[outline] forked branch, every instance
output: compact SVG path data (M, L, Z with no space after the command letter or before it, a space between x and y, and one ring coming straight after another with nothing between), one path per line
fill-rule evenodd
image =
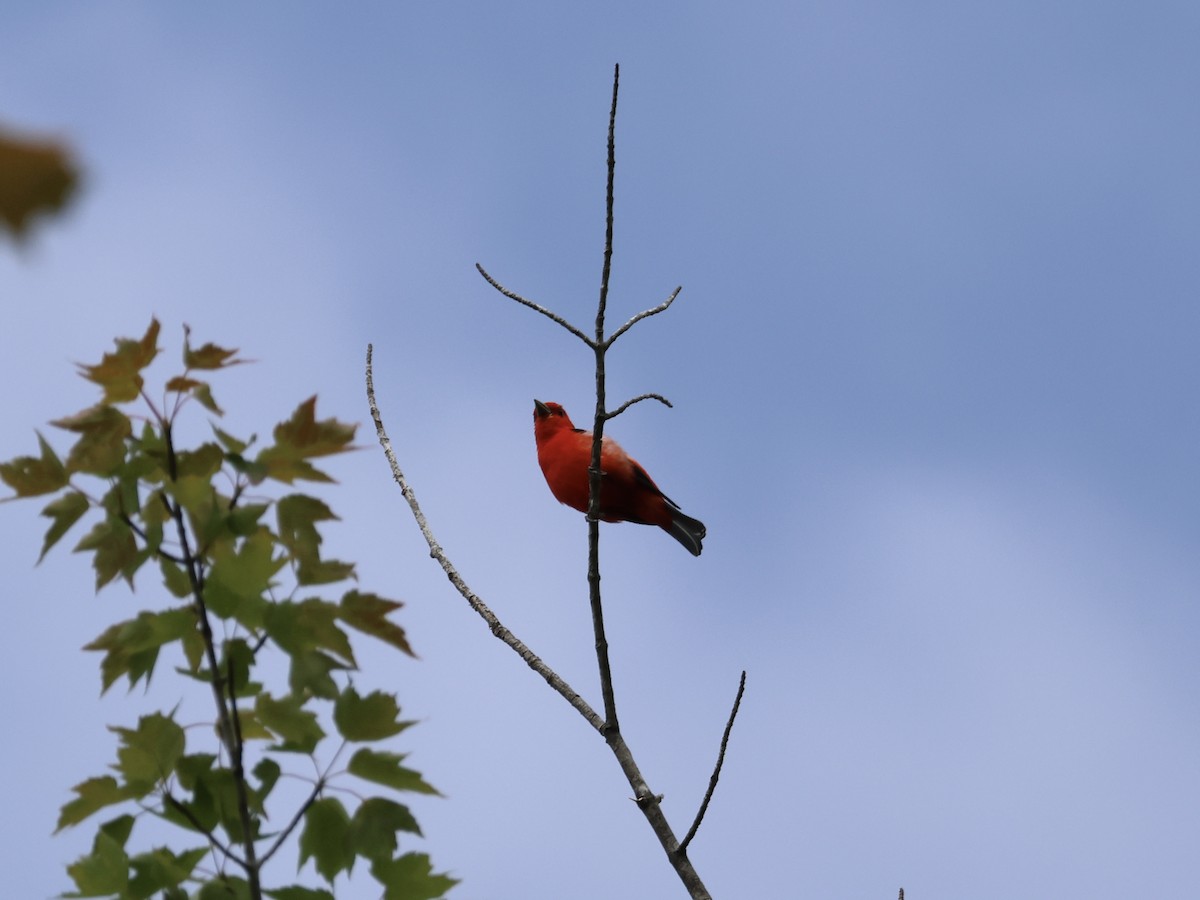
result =
M372 370L372 348L368 346L366 372L368 400L376 429L394 477L410 507L429 549L458 591L489 626L494 635L510 646L604 737L631 786L638 808L642 811L692 900L712 900L710 895L687 856L686 849L701 824L719 778L732 726L744 691L745 675L743 671L734 706L726 725L716 765L695 821L682 843L678 841L661 808L662 796L653 792L644 779L619 728L603 620L600 590L599 551L600 496L601 478L600 455L604 424L636 403L652 399L671 407L671 403L659 393L646 393L630 399L611 412L605 409L605 354L614 341L638 322L668 309L680 293L678 286L663 303L637 314L606 338L604 329L613 249L613 208L615 161L615 126L620 67L616 67L608 132L608 173L606 189L606 230L603 266L594 336L589 336L555 312L502 286L478 262L475 266L485 280L504 296L545 316L584 342L593 351L595 363L596 397L589 482L588 527L589 555L588 578L600 683L604 704L603 718L530 649L505 628L481 599L470 590L433 536L411 488L400 469L385 430L375 399Z

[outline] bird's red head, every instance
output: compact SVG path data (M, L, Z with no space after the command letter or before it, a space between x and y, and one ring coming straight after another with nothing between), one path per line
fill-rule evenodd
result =
M556 402L545 402L535 399L534 418L535 427L540 430L545 429L553 432L563 428L570 430L574 428L573 424L562 406Z

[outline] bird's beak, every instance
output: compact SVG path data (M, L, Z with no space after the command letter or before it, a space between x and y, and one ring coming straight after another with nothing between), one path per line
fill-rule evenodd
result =
M550 415L550 410L548 406L536 398L534 399L535 407L535 414L542 417Z

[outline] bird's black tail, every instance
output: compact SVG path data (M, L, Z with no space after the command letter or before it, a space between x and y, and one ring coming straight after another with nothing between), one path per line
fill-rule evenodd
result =
M698 520L688 516L677 509L672 509L672 522L665 530L680 543L693 555L698 557L702 550L702 541L706 535L706 526Z

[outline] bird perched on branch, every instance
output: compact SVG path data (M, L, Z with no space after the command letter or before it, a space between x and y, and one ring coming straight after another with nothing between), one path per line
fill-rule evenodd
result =
M601 462L600 519L609 522L626 521L661 527L695 556L700 555L707 528L703 523L684 514L676 503L664 494L641 466L607 435L602 438ZM575 427L561 404L535 400L534 422L539 464L552 493L561 503L586 513L589 499L589 468L591 461L593 434Z

